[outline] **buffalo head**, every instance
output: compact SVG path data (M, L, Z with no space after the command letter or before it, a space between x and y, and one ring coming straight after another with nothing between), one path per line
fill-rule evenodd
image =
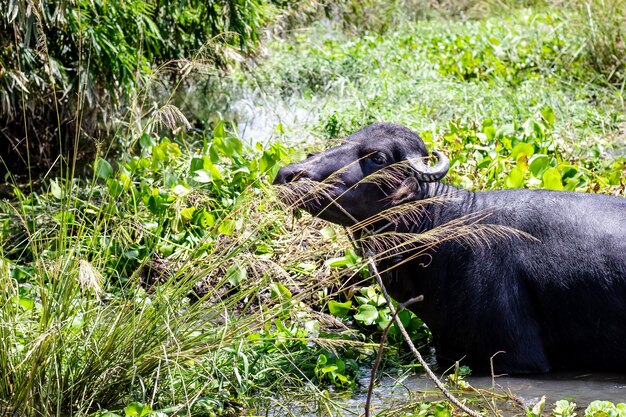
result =
M338 146L310 155L303 161L283 167L276 176L274 183L287 185L298 198L284 198L288 201L323 219L342 225L348 226L371 217L390 207L393 200L392 196L404 180L409 179L418 184L425 184L438 181L444 177L449 167L449 161L442 153L434 151L439 162L431 168L427 163L429 154L422 139L414 132L401 125L377 122L349 136Z

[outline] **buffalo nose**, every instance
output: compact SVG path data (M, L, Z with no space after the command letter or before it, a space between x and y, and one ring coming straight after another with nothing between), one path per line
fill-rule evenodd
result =
M273 182L274 185L281 184L285 184L305 178L309 178L304 171L298 167L290 165L280 169L275 178Z

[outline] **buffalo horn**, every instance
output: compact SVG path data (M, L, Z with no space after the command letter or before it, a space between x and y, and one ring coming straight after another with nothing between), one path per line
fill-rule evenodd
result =
M446 174L449 168L449 159L439 151L433 151L433 154L437 156L438 161L435 166L431 167L424 163L423 158L409 159L409 164L415 172L415 177L422 182L435 182L441 180Z

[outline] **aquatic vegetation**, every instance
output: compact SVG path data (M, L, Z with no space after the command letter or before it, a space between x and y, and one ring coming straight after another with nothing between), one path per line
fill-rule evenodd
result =
M210 73L221 82L210 87L184 84L153 104L141 88L160 91L158 68L149 68L148 62L180 45L189 54L203 43L197 37L179 45L148 23L142 36L110 46L102 33L92 39L94 47L114 48L107 61L120 65L91 67L98 74L114 73L103 99L126 94L118 130L109 138L115 146L89 140L90 150L65 159L63 176L4 177L0 205L0 280L5 291L0 296L0 409L5 413L32 415L166 416L173 415L354 415L340 398L361 392L390 310L369 278L368 268L351 247L342 230L280 207L269 184L279 167L375 120L394 121L418 130L428 145L443 149L451 160L450 182L469 189L546 188L625 195L623 19L626 13L618 2L607 0L586 7L577 0L566 4L514 2L502 9L482 1L440 2L416 9L417 1L326 4L314 1L289 8L307 15L289 22L291 29L263 39L260 25L289 2L253 2L240 27L218 26L237 30L212 51L232 64L231 73ZM242 91L257 99L280 101L314 115L310 124L294 126L283 120L275 126L275 140L263 146L265 137L248 144L238 134L229 106L198 124L185 110L234 100ZM404 401L377 407L378 415L451 416L457 411L435 394L407 390ZM505 395L472 388L457 371L447 385L475 408L490 412L509 405L522 415L524 408ZM386 342L382 370L399 382L420 370L403 352L401 339L393 326ZM623 405L596 401L582 412L571 402L550 400L526 413L594 416L623 414ZM53 86L43 65L32 72L42 84L28 93L77 89L69 64L56 68L60 71ZM135 21L130 9L111 10L100 19L116 36ZM417 343L426 345L430 334L419 319L405 310L399 316ZM168 26L195 24L199 15L173 7ZM0 71L3 92L21 79L15 64ZM262 44L259 56L240 65L235 49L251 50ZM18 87L10 91L12 109L32 102L18 103ZM292 149L303 133L317 141ZM123 28L110 23L116 12L124 17ZM324 19L324 10L333 10L344 19ZM134 47L144 51L137 61L127 55ZM61 109L74 118L78 105ZM87 92L100 74L78 89ZM42 60L41 50L31 50L35 62ZM75 96L58 94L59 105ZM0 14L19 20L0 5ZM13 40L0 40L13 53ZM49 93L32 98L52 101ZM25 112L13 110L17 121ZM233 2L242 11L246 2Z

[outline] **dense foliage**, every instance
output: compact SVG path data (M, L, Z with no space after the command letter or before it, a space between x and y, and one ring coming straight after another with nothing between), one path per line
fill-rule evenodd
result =
M277 205L269 183L280 166L376 120L400 122L420 132L429 147L443 150L452 160L448 182L470 189L541 188L626 195L623 47L625 7L609 0L596 7L577 1L555 5L535 2L439 1L264 2L260 1L182 2L94 0L41 3L12 1L0 4L2 141L11 141L29 129L31 144L53 161L62 151L67 162L86 166L87 176L70 175L39 177L40 187L13 181L3 191L11 197L0 202L0 411L5 414L134 416L195 415L350 415L362 411L344 397L361 393L383 328L390 322L389 307L369 278L368 269L339 229ZM184 78L189 92L206 90L228 102L242 100L272 126L272 141L253 131L250 143L239 135L238 113L212 114L192 125L192 115L176 107L176 83L208 61L213 72L261 45L260 30L276 10L288 10L271 38L264 40L265 55L220 75L220 84L197 86L198 78ZM406 355L396 327L390 330L382 367L403 398L378 404L379 416L450 416L456 412L441 397L404 389L401 381L419 370ZM536 417L550 409L556 416L624 415L625 405L596 401L579 410L573 401L541 400L524 410L509 396L472 388L462 368L453 371L446 383L475 408L514 407L516 413ZM93 156L68 155L65 141L97 133L115 120L116 153L100 142L89 142ZM400 318L420 347L428 343L430 334L419 318L404 310ZM292 146L304 136L312 142Z
M159 99L152 93L155 88L175 89L176 82L195 66L204 66L214 70L225 65L240 54L254 51L273 6L262 0L204 2L200 1L182 2L147 0L119 1L64 0L51 2L12 1L0 3L0 98L2 142L1 160L15 173L19 167L48 171L60 152L67 159L62 162L67 164L71 158L68 149L76 151L79 144L92 155L94 144L83 142L84 136L103 139L109 136L117 121L134 121L149 109L139 101Z

